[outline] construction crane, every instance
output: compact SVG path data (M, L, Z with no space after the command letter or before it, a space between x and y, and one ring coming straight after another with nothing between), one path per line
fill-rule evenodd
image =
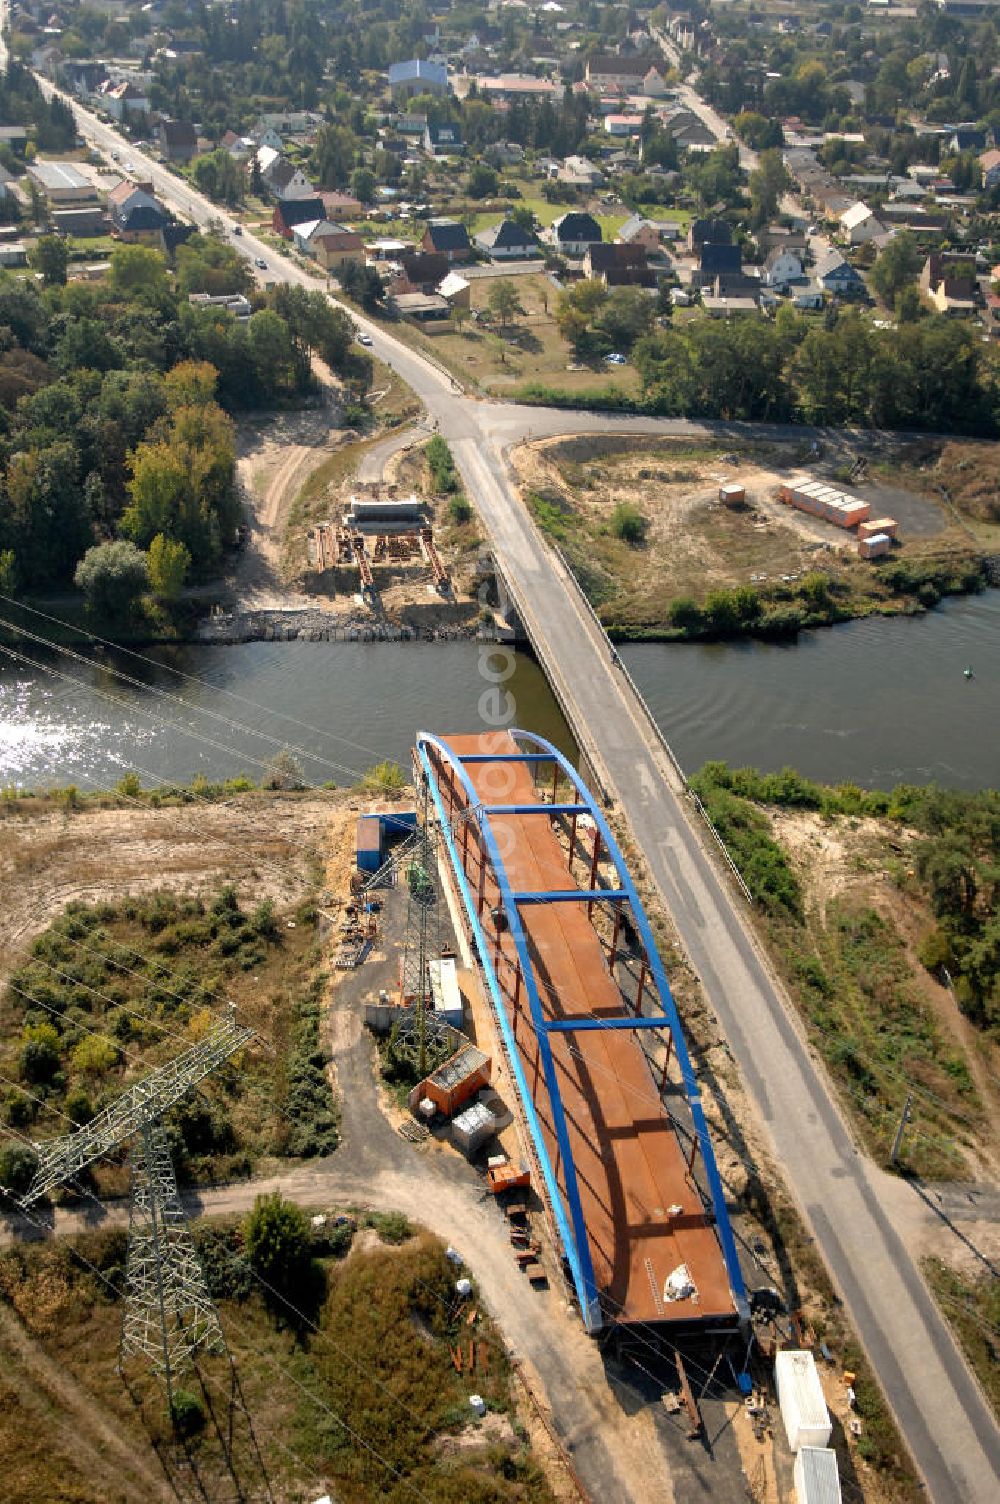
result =
M254 1038L254 1031L230 1018L219 1018L203 1039L134 1084L99 1115L73 1133L34 1145L38 1160L35 1175L19 1203L25 1211L89 1165L127 1143L130 1149L131 1193L127 1263L118 1371L130 1356L141 1355L166 1391L168 1409L173 1413L175 1378L201 1352L226 1352L226 1344L179 1195L163 1119L166 1111Z

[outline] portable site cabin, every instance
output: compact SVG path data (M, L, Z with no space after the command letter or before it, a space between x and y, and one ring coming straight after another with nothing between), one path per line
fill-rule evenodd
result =
M491 1058L471 1043L466 1043L411 1092L411 1101L431 1100L438 1111L447 1117L451 1117L482 1088L490 1084L492 1065Z
M832 1449L809 1446L802 1446L797 1454L794 1467L794 1480L797 1504L843 1504L836 1455Z
M861 523L858 529L859 538L873 537L877 534L884 534L893 539L897 537L898 524L895 519L888 517L870 519Z
M813 1355L810 1351L781 1350L775 1356L775 1377L779 1406L791 1450L796 1453L803 1447L826 1448L831 1437L832 1425Z
M888 534L879 532L865 537L860 537L858 544L859 553L862 558L871 559L888 555L891 551L892 541Z

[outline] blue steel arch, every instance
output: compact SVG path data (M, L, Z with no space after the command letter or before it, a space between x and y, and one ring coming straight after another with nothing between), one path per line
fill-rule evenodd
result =
M614 835L592 793L563 754L546 739L526 730L511 729L509 734L519 748L524 743L536 750L529 752L465 755L455 753L439 735L418 731L415 748L436 808L507 1048L587 1329L594 1332L602 1326L600 1301L562 1101L548 1038L550 1024L545 1017L519 910L491 824L491 814L504 812L503 805L483 805L464 765L466 761L554 762L575 792L577 808L593 820L618 877L617 895L627 901L643 946L661 1012L637 1019L587 1020L588 1027L653 1027L669 1029L697 1141L733 1300L741 1323L748 1315L746 1291L724 1193L678 1011L642 903ZM511 1030L500 985L490 958L490 948L439 791L430 756L432 748L451 769L468 798L467 818L475 818L489 857L519 962L539 1047L566 1184L567 1213Z

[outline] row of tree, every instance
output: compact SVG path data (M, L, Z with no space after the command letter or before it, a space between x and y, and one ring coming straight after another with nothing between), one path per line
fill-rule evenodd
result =
M888 330L875 330L852 309L834 313L822 325L805 319L786 306L772 322L752 317L723 321L700 319L639 340L633 355L641 377L645 404L655 413L776 421L800 420L821 424L849 424L995 434L1000 426L995 358L970 329L942 316L932 316Z

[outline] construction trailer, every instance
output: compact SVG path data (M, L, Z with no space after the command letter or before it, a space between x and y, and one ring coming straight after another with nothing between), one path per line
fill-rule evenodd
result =
M783 483L779 489L779 499L785 503L844 529L852 529L870 517L870 505L859 498L817 480L801 476Z
M727 482L720 485L719 490L719 501L725 505L733 507L744 505L746 498L745 486L735 482Z
M648 1343L652 1334L670 1344L687 1334L722 1336L749 1328L749 1305L727 1204L677 1009L639 896L599 802L557 748L534 734L518 731L446 737L420 731L415 748L416 779L430 794L448 855L449 869L486 985L533 1154L531 1181L544 1197L563 1253L564 1268L588 1332L614 1326L617 1340Z
M878 534L884 534L894 540L898 537L898 523L894 518L883 517L876 519L870 519L859 524L858 531L859 538L865 538L872 537Z
M861 558L872 559L889 555L892 549L892 539L888 534L879 532L866 537L859 537L858 544L858 551Z
M775 1354L775 1379L779 1407L790 1448L796 1453L803 1447L826 1448L832 1432L832 1424L813 1354L807 1350L783 1349Z

